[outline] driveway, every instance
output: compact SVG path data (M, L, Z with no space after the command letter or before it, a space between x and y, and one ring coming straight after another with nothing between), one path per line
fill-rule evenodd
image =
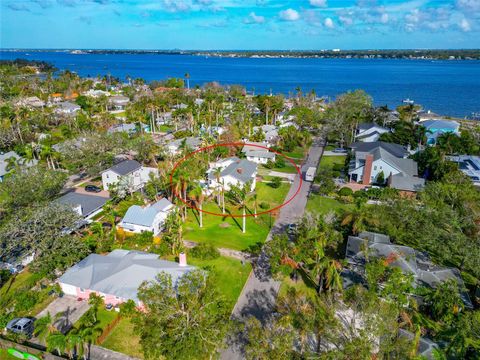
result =
M37 315L36 318L46 316L48 312L54 320L54 326L63 333L66 333L73 325L90 307L87 301L79 301L74 297L65 295L62 297L56 299Z
M244 320L251 316L254 316L264 323L271 315L281 283L272 279L269 266L269 259L263 250L254 264L254 270L250 275L240 295L234 308L232 316L239 320ZM312 184L311 182L302 181L302 186L297 196L288 204L281 209L275 223L268 236L266 241L269 241L273 235L285 233L287 225L298 221L303 216ZM309 151L307 158L302 166L302 176L308 167L317 167L323 150L319 139L315 139ZM244 358L242 351L242 339L238 338L232 340L228 348L221 352L221 359L228 360L240 359ZM291 198L297 189L301 180L299 175L297 174L286 198Z

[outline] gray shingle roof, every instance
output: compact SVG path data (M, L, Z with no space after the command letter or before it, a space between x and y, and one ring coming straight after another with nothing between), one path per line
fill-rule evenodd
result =
M175 262L158 259L158 255L138 251L118 250L114 250L110 254L103 256L93 253L69 269L64 275L59 278L59 282L84 289L88 289L115 296L125 299L130 299L138 302L137 293L138 288L143 281L154 281L158 273L164 272L170 275L174 284L185 274L195 269L193 266L181 266Z
M167 212L173 205L168 199L164 198L155 203L149 206L143 207L138 205L134 205L129 208L126 213L122 221L121 222L149 227L153 225L153 222L156 216L160 212Z
M101 208L109 199L109 198L98 196L80 193L74 192L70 192L55 200L59 203L74 206L81 206L82 216L86 217Z
M130 173L140 168L141 168L141 164L138 161L134 160L125 160L113 166L106 170L105 171L111 170L119 175L125 175Z
M408 151L404 146L393 143L389 143L380 141L374 142L355 142L349 146L357 152L362 152L370 153L377 148L380 147L396 157L402 158L408 155Z
M400 190L407 191L417 192L424 188L425 184L425 179L413 176L410 176L399 173L400 174L393 175L390 180L389 187Z
M372 154L374 158L374 160L381 159L400 171L407 175L412 176L416 176L418 173L417 163L414 160L397 157L381 147L378 147L373 150Z
M247 157L257 157L262 158L273 159L275 156L275 154L266 150L262 151L263 150L250 150L252 151L247 151L246 154Z
M231 176L243 183L248 183L246 182L251 181L257 169L257 164L251 161L244 159L234 162L228 166L222 171L221 175L222 177L230 175Z
M258 142L248 142L247 144L246 142L242 149L242 152L254 151L258 151L263 149L263 148L267 147L264 143ZM265 149L264 149L265 151L267 150Z

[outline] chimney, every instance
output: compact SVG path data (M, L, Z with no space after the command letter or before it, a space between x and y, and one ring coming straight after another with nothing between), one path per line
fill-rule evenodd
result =
M368 154L365 158L365 162L363 174L363 179L362 183L366 185L369 185L371 181L371 177L373 160L373 156L372 154Z
M179 266L187 266L187 263L186 254L182 252L182 253L179 254Z

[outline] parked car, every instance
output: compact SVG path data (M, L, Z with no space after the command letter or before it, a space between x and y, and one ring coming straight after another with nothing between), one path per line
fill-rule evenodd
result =
M111 311L113 309L113 305L111 304L107 304L106 303L105 308L107 311Z
M85 187L85 191L90 192L94 192L96 193L101 192L101 188L97 187L99 186L92 185L88 185L86 186Z
M7 323L6 330L15 333L30 336L33 334L34 328L34 319L28 318L14 318L14 319Z
M336 148L332 151L335 153L347 153L348 151L347 149L341 148Z

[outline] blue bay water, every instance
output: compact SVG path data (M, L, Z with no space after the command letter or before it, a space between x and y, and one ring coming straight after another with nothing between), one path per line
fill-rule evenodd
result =
M401 103L402 99L409 98L437 113L445 115L463 117L475 112L480 112L480 61L440 61L418 60L361 59L235 58L207 57L188 55L128 54L72 54L65 52L16 52L0 51L0 59L23 58L48 61L61 70L66 69L77 72L80 76L92 76L109 74L123 79L127 76L143 78L148 81L164 79L168 77L183 77L187 72L191 75L190 86L201 85L215 80L222 84L242 84L250 93L253 89L257 93L282 93L286 95L293 93L298 86L305 92L314 89L319 97L324 95L334 98L339 94L350 90L363 89L373 97L376 105L386 104L393 108Z

